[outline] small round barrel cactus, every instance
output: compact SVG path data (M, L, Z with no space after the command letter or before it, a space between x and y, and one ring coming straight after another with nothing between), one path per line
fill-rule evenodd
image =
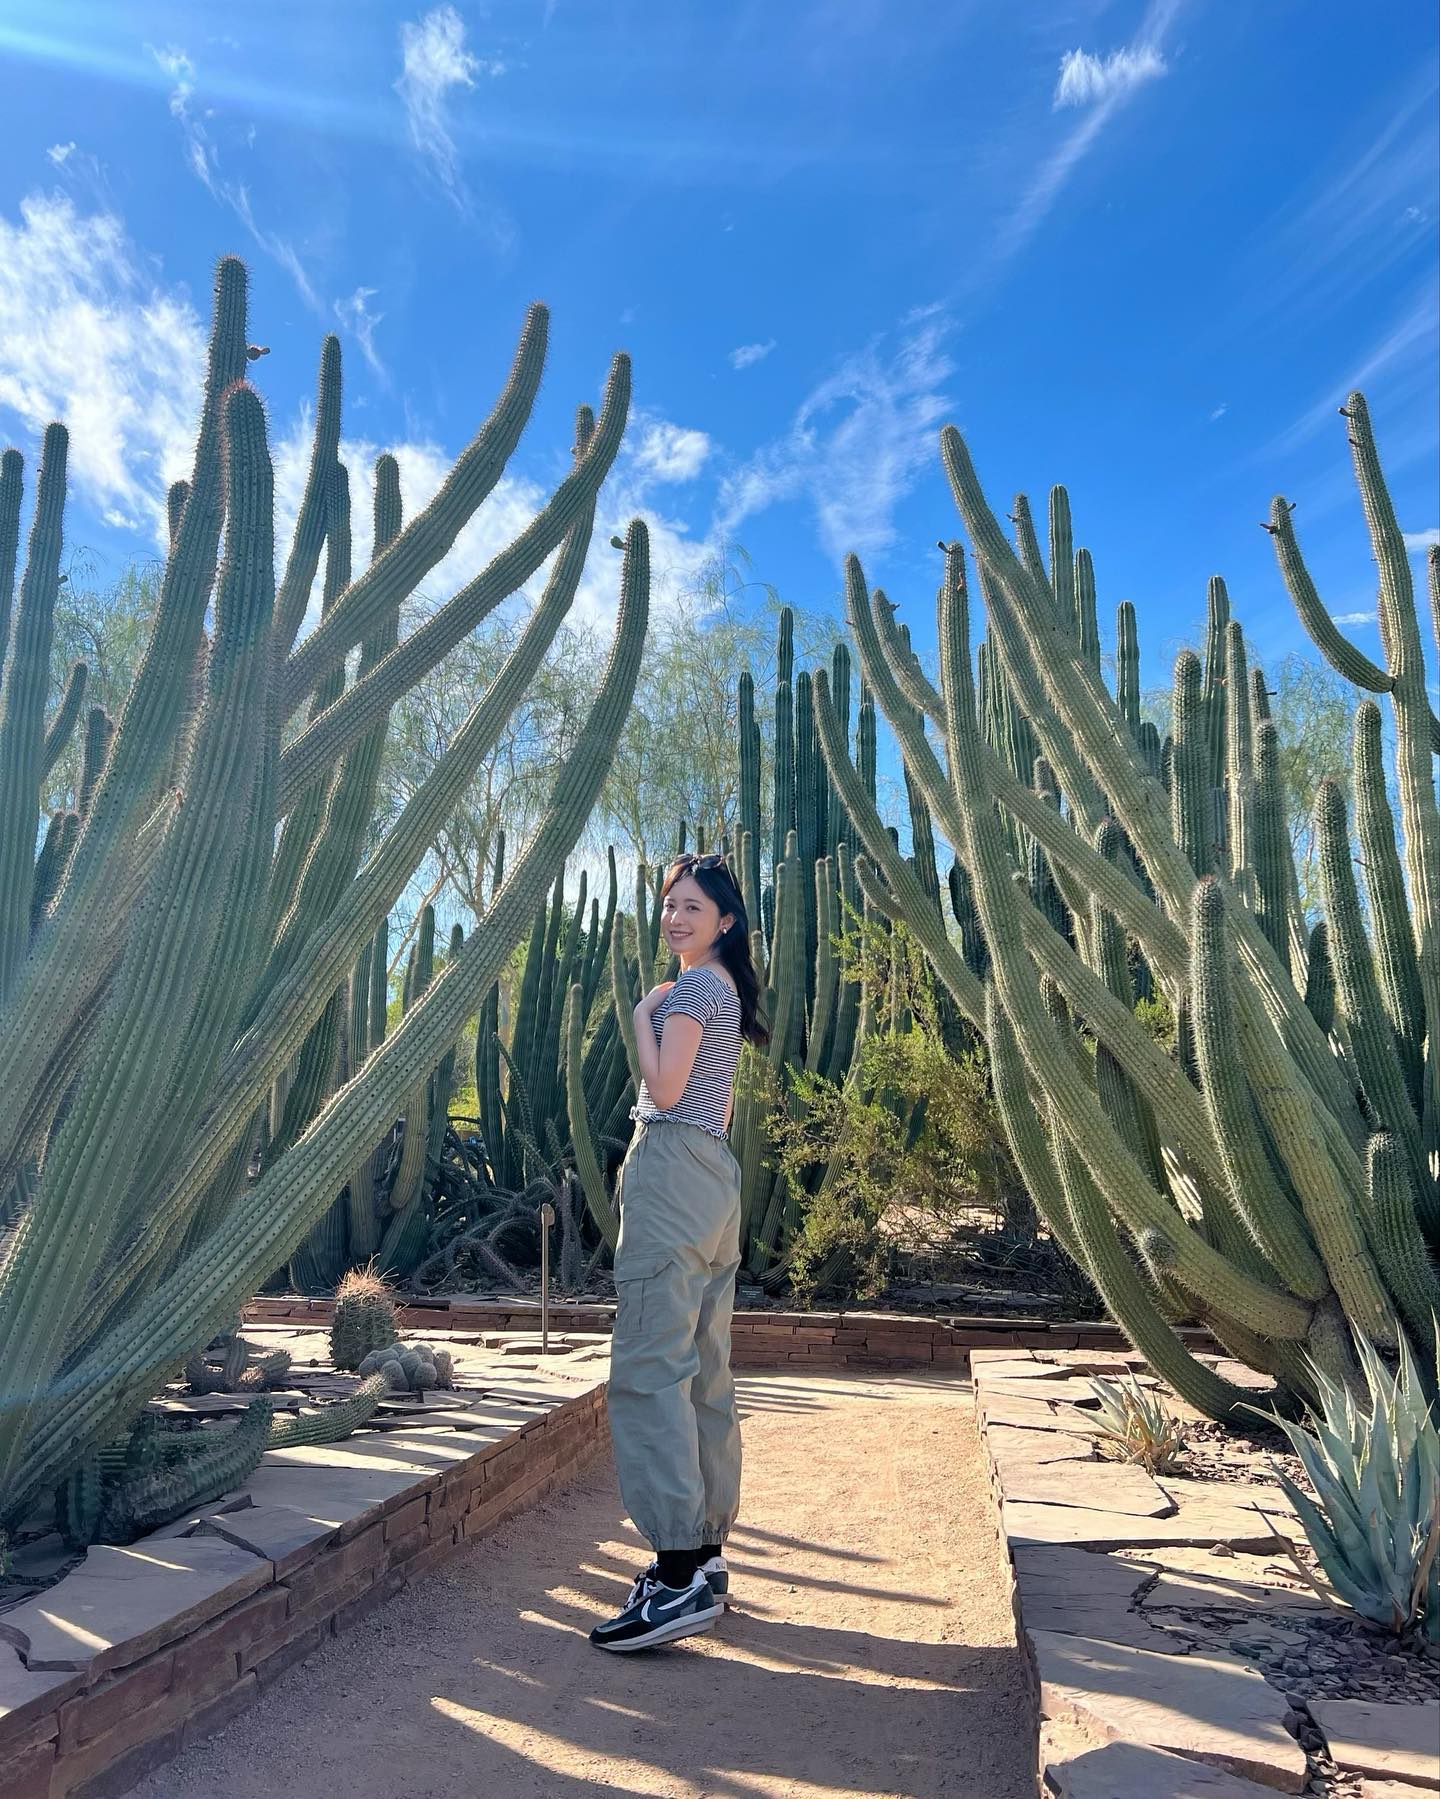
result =
M396 1342L395 1305L392 1291L372 1268L347 1271L336 1291L336 1301L330 1336L331 1357L334 1368L357 1371L370 1353Z

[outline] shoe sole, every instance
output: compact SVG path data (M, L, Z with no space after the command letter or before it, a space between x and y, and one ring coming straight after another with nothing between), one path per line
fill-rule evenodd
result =
M634 1638L622 1641L592 1641L594 1646L611 1653L626 1653L650 1648L692 1634L699 1634L712 1628L724 1608L718 1606L710 1611L688 1615L659 1626L642 1638Z

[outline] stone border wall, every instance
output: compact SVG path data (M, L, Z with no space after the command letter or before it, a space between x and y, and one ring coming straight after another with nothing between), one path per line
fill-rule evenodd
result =
M807 1368L844 1366L880 1369L967 1368L970 1351L977 1348L1074 1349L1127 1349L1128 1343L1109 1321L1051 1322L1044 1319L949 1315L925 1316L863 1311L803 1312L741 1310L734 1313L731 1357L736 1368L777 1368L799 1363ZM520 1299L475 1299L461 1296L408 1302L399 1309L396 1321L406 1330L439 1329L503 1334L539 1333L539 1302ZM326 1324L333 1313L333 1299L278 1296L252 1300L246 1315L252 1322ZM615 1307L597 1302L556 1301L550 1307L550 1328L558 1345L569 1335L610 1333ZM1214 1347L1207 1332L1182 1330L1179 1334L1201 1347Z
M421 1575L490 1532L587 1466L607 1443L603 1386L595 1386L539 1416L395 1498L379 1503L278 1562L256 1559L253 1577L230 1589L219 1613L200 1605L93 1659L89 1673L29 1668L0 1677L0 1799L113 1799L180 1750L224 1727L286 1671Z

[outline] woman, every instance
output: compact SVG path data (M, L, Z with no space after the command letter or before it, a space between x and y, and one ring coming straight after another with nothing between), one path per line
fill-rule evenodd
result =
M722 1549L738 1506L741 1447L729 1359L734 1283L739 1264L740 1173L726 1143L740 1042L767 1043L743 899L721 856L683 855L669 867L662 887L661 932L679 963L678 977L647 992L633 1012L642 1083L632 1117L638 1122L620 1178L621 1227L615 1262L618 1309L612 1344L608 1407L622 1498L632 1520L656 1550L656 1560L639 1575L620 1614L591 1631L591 1641L606 1650L633 1651L711 1628L723 1610L728 1580Z

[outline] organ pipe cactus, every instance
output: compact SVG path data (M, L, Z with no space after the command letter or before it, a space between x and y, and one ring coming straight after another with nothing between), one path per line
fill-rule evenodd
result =
M648 535L637 521L626 535L614 648L549 804L482 921L393 1031L335 1089L272 1115L271 1095L296 1092L319 1026L345 1016L344 987L443 820L527 690L579 586L600 485L614 459L629 404L629 361L616 358L599 419L580 409L573 466L527 527L419 629L396 642L392 623L402 600L436 567L499 478L526 422L543 366L549 316L532 307L505 392L434 498L348 580L338 462L340 349L326 340L312 469L289 558L276 570L271 464L260 400L244 382L247 302L245 268L231 258L220 265L205 395L192 479L171 495L172 537L149 646L121 712L58 888L31 932L44 737L43 694L62 538L67 439L62 426L47 431L30 541L0 692L0 1203L15 1221L0 1249L0 1520L11 1523L136 1417L147 1399L295 1251L452 1046L507 962L590 813L633 694L648 607ZM391 703L555 552L544 594L452 747L384 835L369 847L371 766ZM8 454L0 474L0 598L9 609L21 468ZM294 643L322 551L335 550L328 607L311 633ZM395 498L392 466L381 462L379 499ZM213 598L214 638L201 658Z
M1048 567L1027 504L1016 502L1013 546L989 505L959 433L942 432L942 459L971 543L986 630L973 668L963 549L948 545L939 602L940 681L924 675L890 606L850 558L846 598L864 681L893 727L910 777L961 863L986 960L959 956L915 873L897 853L852 763L822 674L814 687L824 758L862 838L861 886L914 930L964 1018L989 1038L1000 1106L1018 1165L1056 1236L1077 1256L1136 1345L1185 1397L1213 1415L1231 1415L1245 1396L1191 1356L1170 1325L1178 1311L1200 1317L1234 1355L1276 1378L1276 1402L1358 1378L1352 1340L1388 1353L1412 1330L1423 1343L1440 1296L1433 1259L1440 1239L1437 1085L1440 1055L1440 831L1432 760L1440 738L1428 697L1408 561L1384 485L1362 397L1345 408L1372 548L1380 569L1383 667L1344 641L1319 600L1295 539L1291 507L1277 500L1269 524L1296 609L1333 665L1368 693L1390 695L1395 721L1398 818L1387 797L1378 706L1366 697L1356 715L1356 815L1367 892L1357 892L1344 796L1326 783L1316 799L1324 918L1313 930L1302 915L1280 788L1277 727L1222 581L1210 583L1205 658L1184 652L1176 665L1170 732L1158 756L1138 715L1138 641L1133 607L1118 609L1115 693L1104 686L1089 621L1095 571L1071 549L1068 497L1053 490ZM1174 1055L1161 1049L1133 1015L1137 973L1163 990L1180 1025ZM1033 878L1037 867L1052 875L1061 905ZM1032 787L1033 754L1044 757L1043 793Z

